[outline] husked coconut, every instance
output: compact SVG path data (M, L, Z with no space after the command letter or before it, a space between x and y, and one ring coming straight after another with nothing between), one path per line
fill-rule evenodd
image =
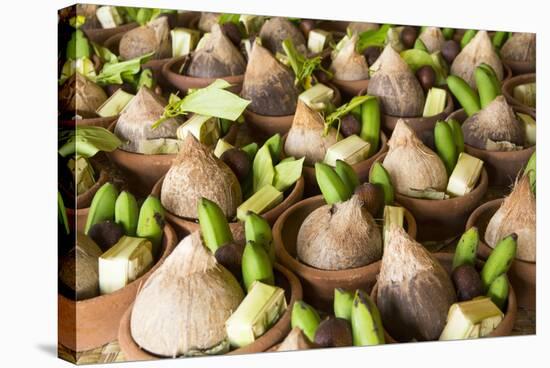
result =
M300 327L294 327L287 336L281 343L278 347L276 351L288 351L305 350L313 348L313 344L309 342L308 338L305 335Z
M433 53L441 50L442 45L446 41L439 27L428 27L419 35L419 39L422 41L429 53Z
M532 70L534 70L536 66L536 33L514 33L504 44L501 49L500 54L503 60L507 61L522 62L526 62L530 64Z
M59 106L61 111L74 113L84 118L97 116L96 111L107 99L108 97L104 90L98 85L77 72L74 73L63 85L59 92Z
M198 25L198 29L202 32L206 33L211 31L211 29L214 24L218 24L221 13L206 12L202 12L199 19Z
M261 27L259 35L263 46L269 50L274 54L278 52L284 54L284 50L281 43L287 39L291 39L291 40L298 51L303 54L307 53L306 41L304 36L300 30L291 22L288 19L280 17L273 17L266 21Z
M136 58L151 52L155 52L155 58L161 59L166 58L171 56L170 29L167 16L161 16L142 26L133 29L124 34L121 39L119 45L119 53L121 58L125 60Z
M335 53L330 69L333 73L335 78L340 80L351 81L369 79L369 68L365 57L356 50L358 38L358 34L354 34L351 38L347 40L339 51Z

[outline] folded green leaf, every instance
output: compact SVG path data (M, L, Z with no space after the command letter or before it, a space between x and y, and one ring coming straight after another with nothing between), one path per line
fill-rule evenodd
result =
M272 160L275 164L279 162L281 153L282 151L282 141L281 137L279 133L277 133L265 141L264 145L267 146L271 155Z
M66 143L59 149L59 154L64 157L66 157L75 153L87 158L93 157L98 151L110 152L118 148L122 143L119 138L108 130L102 127L90 126L85 126L81 127L77 127Z
M91 81L95 81L96 75L93 62L88 58L85 57L75 60L70 59L66 61L62 68L61 77L60 75L59 84L61 85L74 74L77 72Z
M254 193L261 189L263 186L272 184L274 179L275 171L273 166L272 157L268 146L264 144L258 151L254 159L253 164L252 173L253 171L253 191Z
M104 63L118 63L118 57L107 48L100 45L94 42L91 42L94 52L101 60Z
M275 172L273 180L273 186L280 191L283 192L292 186L300 177L302 173L304 158L297 160L284 160L282 161L274 167Z
M100 85L123 84L124 81L133 82L136 75L140 72L142 64L148 61L155 52L151 52L136 58L125 61L112 63L106 63L99 74L96 78L95 82Z
M331 76L331 72L321 67L322 60L321 56L316 56L312 58L308 58L297 51L291 39L289 38L283 41L282 46L286 54L289 63L295 75L295 85L300 85L302 88L307 89L311 88L312 84L313 73L317 70L321 70Z
M383 47L385 43L388 30L392 27L388 24L383 24L379 29L375 30L370 30L360 33L358 38L357 47L358 52L363 52L367 48L372 46Z
M370 99L375 98L374 96L365 95L363 96L357 96L352 98L348 103L344 104L339 107L325 118L325 134L327 134L331 126L336 123L338 132L339 132L341 119L366 101Z

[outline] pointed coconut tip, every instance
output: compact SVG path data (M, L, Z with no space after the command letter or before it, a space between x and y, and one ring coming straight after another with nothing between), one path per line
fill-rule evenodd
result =
M274 17L267 20L262 26L259 35L263 45L273 53L279 52L284 53L284 50L281 43L286 39L290 38L299 52L304 53L306 52L306 41L304 36L300 30L291 22L287 18L281 17Z
M427 27L420 35L419 37L426 47L429 53L433 53L441 50L442 44L446 41L441 30L439 27Z
M300 327L294 327L287 336L281 343L277 349L277 351L289 351L304 350L311 349L312 345L307 338Z
M379 68L376 72L382 72L390 74L396 72L408 72L412 74L409 67L401 57L397 51L389 44L384 47L384 48L377 61L379 64Z
M369 70L367 62L364 56L356 51L356 47L358 39L357 33L354 33L345 43L341 50L335 53L330 68L334 75L334 78L345 81L349 81L364 80L369 78Z
M307 106L302 100L298 99L296 111L292 123L292 127L300 127L306 129L314 129L318 130L320 129L324 129L324 120L321 114Z
M184 277L199 272L204 272L219 266L214 256L207 249L203 243L201 236L200 231L196 231L183 238L170 255L166 259L162 267L167 268L173 267L178 272L180 276Z
M407 142L413 142L418 144L424 146L423 142L418 138L414 130L406 123L404 119L398 119L398 120L392 133L390 140L388 142L389 147L395 146L403 144Z

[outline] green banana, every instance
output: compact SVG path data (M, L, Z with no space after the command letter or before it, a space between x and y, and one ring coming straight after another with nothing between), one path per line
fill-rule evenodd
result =
M461 128L461 124L456 120L454 119L450 119L446 122L450 127L452 131L453 137L457 151L457 155L458 155L463 152L464 152L464 136Z
M486 71L486 72L490 78L495 88L498 92L498 95L502 94L501 87L501 82L493 68L488 64L484 63L482 63L477 67L481 68Z
M477 112L481 109L480 104L479 97L475 91L461 78L455 75L451 75L447 77L447 84L450 90L457 99L462 107L463 107L467 115L470 116Z
M490 68L490 66L482 67L481 65L475 68L474 74L477 87L480 99L480 107L483 108L492 102L500 93L500 86L495 83L497 79L490 75L495 73L491 70L490 72L486 67Z
M370 144L369 157L378 151L380 136L380 126L381 122L380 115L380 110L378 98L373 96L373 98L367 100L361 105L361 126L360 137Z
M347 291L341 288L335 288L334 293L334 302L333 307L334 311L334 315L339 318L345 319L351 322L351 313L354 297L353 292Z
M312 342L314 341L316 331L320 323L320 317L318 313L314 308L303 301L301 300L295 302L292 309L291 318L291 328L299 327L307 338Z
M242 147L241 146L241 150L245 152L249 157L251 162L253 161L256 154L259 148L258 144L254 142Z
M413 44L413 49L419 50L423 51L428 52L428 50L426 46L423 41L419 38L418 37L415 41L414 46Z
M517 247L517 234L513 233L500 240L491 253L481 271L481 278L485 290L487 290L497 277L507 272L509 269L516 255Z
M455 32L455 29L453 28L444 28L441 30L443 35L446 40L448 40L452 39Z
M447 123L443 121L437 121L434 130L434 140L437 152L439 156L443 162L446 168L448 176L450 175L456 165L458 157L457 151L451 127Z
M221 208L215 203L205 198L201 198L199 201L197 210L199 223L202 236L204 243L211 251L213 255L219 247L234 240L227 220Z
M110 183L105 183L96 193L93 198L89 210L84 233L87 234L90 228L97 223L108 220L113 220L115 215L115 203L118 195L118 191L114 185Z
M504 308L506 304L508 298L509 292L509 285L508 278L506 274L502 274L495 279L490 285L487 294L499 309L504 312Z
M370 184L377 184L381 186L383 190L384 196L384 201L386 205L391 205L394 201L394 189L392 184L390 175L382 165L381 163L375 162L372 167L370 172L369 179Z
M500 31L496 31L492 39L492 43L493 45L496 49L500 49L504 43L507 39L509 34L509 32Z
M464 34L460 42L461 48L462 49L472 40L477 33L477 30L467 30Z
M319 162L315 164L315 169L316 179L319 187L327 204L332 204L348 200L351 196L352 192L335 171L329 165Z
M269 256L262 245L252 241L248 241L243 252L241 264L242 266L242 272L243 282L246 289L249 291L254 281L260 281L265 284L274 285L274 277L272 264Z
M130 193L126 191L122 191L119 195L115 203L115 222L123 227L125 235L135 237L137 228L139 213L139 208L135 197Z
M143 203L140 209L136 231L137 237L147 238L153 244L153 255L159 255L163 233L163 229L165 221L165 210L158 198L150 194Z
M359 184L359 179L356 173L353 169L351 165L342 160L336 160L336 165L334 170L343 182L348 188L352 193Z
M528 175L531 187L531 189L534 195L536 192L536 150L531 156L524 170L524 175Z
M379 345L385 343L384 330L381 319L380 313L377 307L370 298L367 293L361 290L357 290L353 302L351 313L351 320L353 339L353 345L356 346Z
M272 229L266 219L259 215L253 212L249 211L246 216L244 225L245 227L245 235L246 241L252 241L263 246L269 256L272 263L276 262L275 261L275 249L273 243Z
M468 264L472 266L475 266L476 257L479 240L479 233L477 227L470 227L467 231L463 233L456 247L455 254L454 253L452 268L453 270L461 265Z

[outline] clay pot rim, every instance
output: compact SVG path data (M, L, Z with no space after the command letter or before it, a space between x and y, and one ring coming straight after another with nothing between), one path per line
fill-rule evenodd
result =
M494 208L498 209L502 204L505 198L498 198L487 202L478 207L472 212L467 221L465 229L467 230L472 227L478 227L477 222L480 216L484 213L490 211ZM487 244L484 239L479 238L479 246L484 248L485 254L491 253L494 249ZM514 257L514 262L523 264L527 267L535 267L537 262L522 260ZM480 257L478 249L478 258Z
M308 265L291 256L284 244L282 236L284 224L288 218L297 208L313 203L322 201L325 205L324 199L322 195L318 195L301 200L290 207L279 216L273 227L273 240L275 245L277 257L292 270L299 270L299 274L303 275L307 274L307 278L311 280L331 280L335 281L361 278L363 274L370 273L378 268L381 260L376 261L366 265L358 267L339 270L325 270L316 268ZM405 209L405 218L407 222L408 232L414 239L416 236L416 222L413 215L404 207L397 203L395 204Z
M90 118L74 119L76 118L70 119L63 119L59 120L60 125L65 127L69 127L73 128L85 126L103 126L103 124L108 126L112 124L112 121L116 120L121 115L119 114L108 117L98 117Z
M302 298L303 293L301 283L295 274L280 263L274 263L274 270L281 275L287 280L290 290L290 299L287 304L287 308L274 325L269 328L266 332L252 343L250 345L230 351L223 355L233 355L257 352L254 346L262 346L261 351L266 351L281 341L290 331L290 323L292 307L294 303ZM131 334L130 324L132 311L134 303L132 303L124 314L119 325L118 338L120 345L122 351L129 350L134 354L139 354L140 360L153 359L170 359L171 357L160 356L152 354L140 348L133 338ZM273 343L267 341L273 339Z
M73 300L63 295L58 293L58 296L63 302L72 303L78 306L90 305L100 303L105 303L122 295L131 287L139 284L138 291L141 286L140 284L147 280L152 273L161 265L169 254L170 254L177 244L178 238L174 229L169 223L165 223L163 231L163 251L160 257L150 270L138 278L122 288L110 293L78 301L79 300Z
M505 334L505 330L508 324L513 328L517 312L517 301L514 289L510 281L508 279L509 290L508 303L504 317L497 327L488 335L485 337L490 337L509 336L509 334ZM437 252L439 253L431 253L432 256L437 259L440 263L445 262L451 263L454 255L451 253ZM370 295L372 301L377 305L378 280L374 285ZM476 261L476 268L481 267L485 262L478 259ZM392 339L399 343L406 343L411 341L403 341L403 342L396 340L392 337ZM430 340L426 341L417 341L420 342L426 342L441 341L439 340ZM459 339L454 341L460 341Z
M398 201L404 198L409 201L414 201L418 203L431 203L439 205L443 203L451 205L468 200L487 190L488 184L488 175L484 166L482 169L481 176L473 190L463 196L453 197L446 199L434 199L416 198L408 196L395 192L395 196ZM382 164L382 162L386 155L386 153L379 156L375 162L378 162ZM372 170L372 166L369 172L369 177Z
M265 218L270 216L270 214L275 212L280 208L287 205L297 197L302 195L305 183L303 175L301 175L298 180L294 184L290 192L283 200L283 201L276 206L260 215ZM175 223L182 222L189 222L194 224L198 224L198 219L188 218L179 216L166 209L166 216L168 220ZM163 175L155 184L152 189L151 194L160 198L161 193L162 185L165 175ZM236 221L229 221L229 225L242 223L238 220Z
M517 86L523 84L532 83L536 83L536 73L530 73L526 74L520 74L510 78L503 82L502 87L502 93L505 97L508 102L512 107L517 106L527 109L536 111L536 108L528 106L516 99L513 95L513 89Z
M536 60L535 63L535 69L532 71L528 73L521 73L520 70L532 69L531 68L531 63L527 61L517 61L506 59L501 59L501 60L503 67L507 68L507 74L509 70L508 78L504 79L503 77L503 82L510 79L515 77L516 76L526 75L527 74L536 73ZM515 72L517 70L518 72L515 76L512 76Z
M120 33L125 33L140 26L137 22L131 22L116 27L110 28L104 28L100 27L91 29L87 29L83 30L87 38L94 42L98 42L95 40L98 38L104 38L104 39L103 42L98 43L103 46L108 39L113 36ZM103 34L111 34L110 36L104 37Z

